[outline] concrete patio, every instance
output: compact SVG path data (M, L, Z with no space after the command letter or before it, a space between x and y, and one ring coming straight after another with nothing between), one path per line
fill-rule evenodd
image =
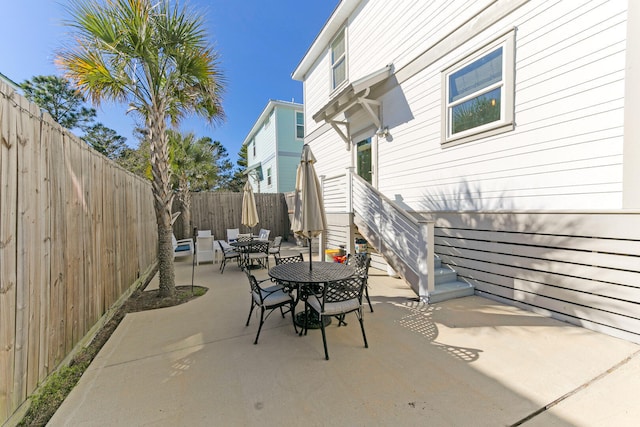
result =
M519 424L526 426L633 426L640 420L640 346L476 296L429 305L420 304L402 280L388 277L384 272L371 269L370 292L375 312L365 309L365 327L370 348L365 349L355 315L347 316L348 327L336 327L337 321L327 328L330 361L325 361L320 330L311 330L305 337L296 336L289 316L283 319L276 313L267 319L257 346L253 344L259 318L253 315L250 326L245 327L250 301L247 277L232 263L221 276L217 264L208 263L195 267L195 284L210 288L204 296L179 306L127 315L49 424L53 426L250 426L259 425L352 426L377 425L410 426L499 426ZM176 261L177 285L191 284L191 259ZM283 251L292 253L301 249L283 245ZM257 276L266 277L266 270L257 270ZM158 285L156 277L149 287Z

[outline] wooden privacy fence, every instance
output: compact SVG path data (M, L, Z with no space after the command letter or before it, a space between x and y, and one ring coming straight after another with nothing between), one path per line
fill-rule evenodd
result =
M119 298L126 293L141 275L148 274L157 259L157 230L150 184L117 166L60 126L4 83L0 81L0 424L7 420L37 387L84 338Z
M243 193L221 192L197 192L192 194L191 215L192 225L198 228L211 230L216 239L226 239L226 229L231 228L239 228L241 233L246 233L252 231L241 223ZM289 240L290 230L290 223L286 201L283 193L254 193L258 215L260 220L253 230L256 234L262 228L271 230L270 240L279 235L285 240ZM179 235L182 228L182 216L179 216L174 226L176 238L191 237ZM178 204L174 202L173 212L180 210Z

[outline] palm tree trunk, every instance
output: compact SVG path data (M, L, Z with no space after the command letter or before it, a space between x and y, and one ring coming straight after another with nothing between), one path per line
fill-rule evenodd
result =
M182 213L182 231L185 238L192 235L193 226L191 218L191 196L189 190L188 182L186 177L182 176L180 180L178 197L180 202L180 209Z
M170 297L175 295L175 274L173 260L172 230L171 219L171 208L173 196L170 185L170 173L165 121L162 114L158 112L154 112L149 119L149 131L152 172L152 188L154 196L154 205L158 229L158 255L159 277L159 297Z

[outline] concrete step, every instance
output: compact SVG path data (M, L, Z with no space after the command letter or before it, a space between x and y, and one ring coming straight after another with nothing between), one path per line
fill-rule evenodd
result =
M434 258L434 265L436 269L438 269L442 267L441 264L441 258L439 256L435 255Z
M444 284L444 283L457 281L457 273L449 267L440 268L436 268L434 272L435 282L436 285L440 284Z
M436 283L434 291L428 295L428 303L435 303L462 297L470 296L474 294L474 290L473 286L465 282L456 280L440 284Z

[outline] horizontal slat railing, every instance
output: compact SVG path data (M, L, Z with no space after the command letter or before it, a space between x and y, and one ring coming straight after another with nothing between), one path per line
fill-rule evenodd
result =
M435 250L444 263L453 267L461 278L474 285L479 294L519 305L582 326L640 343L640 213L625 211L611 212L457 212L441 212L437 214L435 237Z
M347 189L347 174L340 174L334 176L324 177L322 181L323 189L323 200L326 213L344 213L350 211L348 204Z

